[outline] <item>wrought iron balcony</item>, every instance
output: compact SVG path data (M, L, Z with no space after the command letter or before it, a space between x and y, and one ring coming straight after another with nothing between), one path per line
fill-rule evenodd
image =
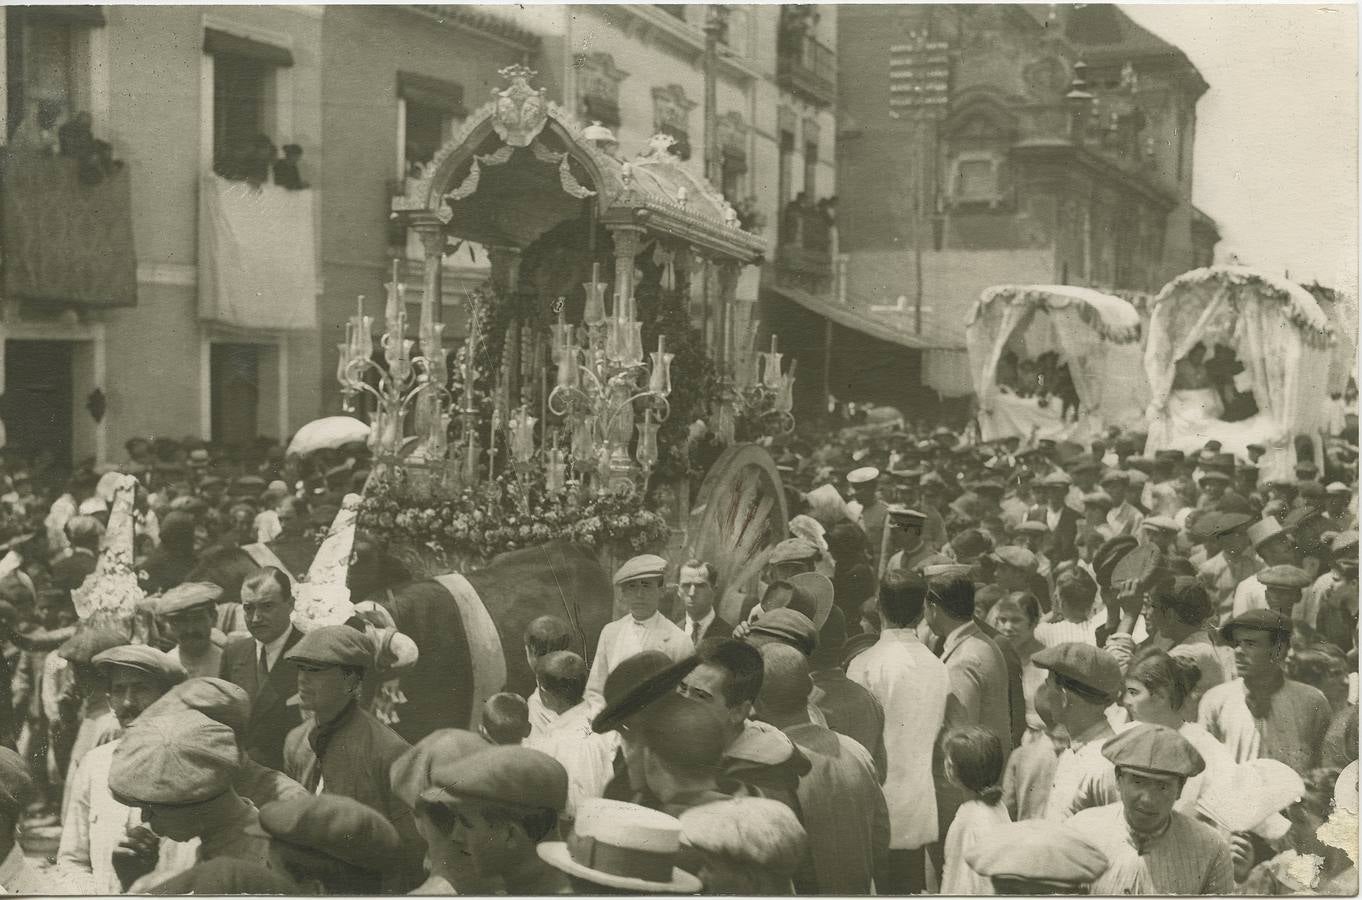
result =
M835 51L808 35L798 36L790 35L778 46L777 65L777 80L779 86L817 105L830 106L836 101L837 64Z

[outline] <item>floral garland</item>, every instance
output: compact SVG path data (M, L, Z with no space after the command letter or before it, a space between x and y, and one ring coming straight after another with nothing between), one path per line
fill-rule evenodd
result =
M432 497L420 495L400 476L371 486L361 509L359 527L381 541L438 552L452 558L489 560L496 555L565 538L595 551L617 545L639 553L663 543L669 535L668 523L660 514L644 507L643 498L631 489L575 498L572 491L550 495L536 479L521 485L512 473L503 473L491 484L464 489L454 496Z

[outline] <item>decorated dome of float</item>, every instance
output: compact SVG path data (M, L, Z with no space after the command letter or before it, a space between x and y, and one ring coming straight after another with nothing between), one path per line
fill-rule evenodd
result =
M1137 341L1140 336L1140 316L1133 305L1120 297L1083 287L1063 285L1001 285L986 289L971 310L967 318L967 326L971 325L982 316L999 315L1002 307L1013 304L1028 304L1053 309L1076 307L1084 321L1108 341L1121 344Z
M765 240L740 228L735 211L710 182L691 171L672 151L672 138L659 133L634 158L625 157L612 142L589 139L579 121L530 83L536 73L520 65L501 70L509 85L493 91L492 99L473 113L416 178L408 178L403 195L393 199L394 214L437 216L451 235L489 245L525 247L551 229L583 215L583 201L591 198L599 223L634 227L686 241L700 250L745 263L757 262L765 250Z

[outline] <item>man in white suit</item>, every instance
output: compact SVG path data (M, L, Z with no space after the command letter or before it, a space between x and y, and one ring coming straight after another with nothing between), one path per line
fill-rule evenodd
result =
M586 689L586 699L598 709L604 706L603 689L607 676L621 661L646 650L660 650L676 661L686 658L695 648L684 631L660 613L659 609L663 593L663 577L667 561L656 555L640 555L629 560L616 571L613 582L630 613L605 626L600 635Z

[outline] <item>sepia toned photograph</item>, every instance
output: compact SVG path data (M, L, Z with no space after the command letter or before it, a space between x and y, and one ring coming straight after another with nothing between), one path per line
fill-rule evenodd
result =
M22 5L0 1L0 894L61 895L1357 895L1359 891L1359 54L1356 4L468 4Z

